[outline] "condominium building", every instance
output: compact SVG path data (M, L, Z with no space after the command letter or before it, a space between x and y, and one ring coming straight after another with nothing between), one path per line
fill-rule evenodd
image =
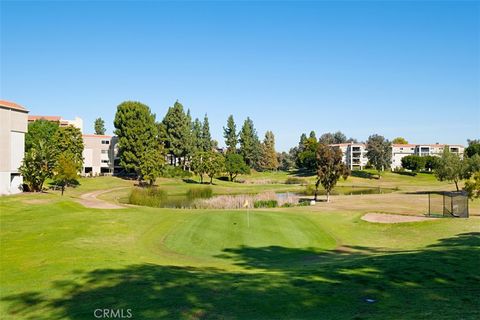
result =
M368 160L366 156L365 144L361 143L343 143L341 144L332 144L329 146L337 147L341 150L343 155L341 160L352 170L357 169L362 170L367 164Z
M401 167L401 159L406 156L410 155L427 156L441 156L445 148L448 148L450 152L458 154L462 157L464 152L464 147L460 145L452 145L440 144L392 144L392 161L391 168L393 169Z
M406 156L410 155L427 156L439 156L443 153L444 149L448 147L450 152L463 156L464 151L464 147L460 145L452 145L440 144L393 144L392 149L391 168L392 170L401 166L401 159ZM330 146L337 147L343 152L342 160L351 170L358 169L362 170L367 164L368 160L366 156L366 145L362 143L344 143L340 144L331 144Z
M19 167L21 166L24 156L25 134L28 128L27 123L28 110L18 104L8 101L0 100L0 194L13 194L22 192L23 179L19 172Z
M113 174L115 158L117 153L116 144L116 137L104 135L83 134L84 149L83 152L84 163L82 171L82 175L89 176L106 175Z
M71 120L66 120L59 116L51 116L33 115L29 115L28 118L28 123L35 122L33 121L40 120L45 120L54 122L58 122L60 127L65 127L69 125L71 125L79 129L83 134L83 120L79 117L75 117L75 119Z

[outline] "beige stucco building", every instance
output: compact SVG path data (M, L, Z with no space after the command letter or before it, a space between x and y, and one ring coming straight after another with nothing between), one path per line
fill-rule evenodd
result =
M463 156L464 152L464 147L460 145L432 144L392 144L391 170L401 167L401 162L402 158L409 155L428 156L441 156L445 148L448 148L450 152ZM362 169L367 165L368 161L366 154L366 145L363 143L344 143L340 144L331 144L330 146L339 147L343 154L342 160L351 170Z
M361 170L367 165L368 161L366 155L365 144L361 143L343 143L339 144L331 144L330 146L338 147L342 152L342 159L345 164L352 170Z
M51 116L33 115L29 115L28 118L28 123L30 123L39 120L45 120L54 122L58 122L59 126L61 127L65 127L69 125L71 125L79 129L83 134L83 121L80 117L75 117L75 119L71 120L63 119L62 117L58 116Z
M0 194L13 194L22 192L22 188L23 180L19 172L19 168L22 163L24 155L25 137L28 126L27 124L28 110L22 106L12 102L0 100Z
M85 134L83 136L84 148L83 153L84 163L82 171L82 175L89 176L94 176L108 174L113 174L114 168L114 161L116 153L115 144L117 138L107 135L101 135Z
M409 155L428 156L441 156L445 148L449 148L450 153L455 153L463 157L464 151L464 147L460 145L433 144L392 144L392 157L391 168L393 169L398 168L402 166L401 162L402 158Z

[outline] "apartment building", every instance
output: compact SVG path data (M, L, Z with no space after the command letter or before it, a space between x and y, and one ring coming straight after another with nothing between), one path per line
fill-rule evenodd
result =
M28 128L27 122L28 110L21 105L8 101L0 100L0 194L14 194L22 192L23 179L19 172L19 167L21 166L24 156L25 134Z
M401 167L401 159L406 156L410 155L429 156L441 156L445 148L449 148L450 152L463 156L464 151L464 147L460 145L452 145L440 144L393 144L392 149L391 170ZM358 169L362 170L367 165L368 161L366 154L366 145L362 143L343 143L341 144L331 144L331 146L340 148L343 154L342 159L345 164L352 170Z
M401 167L401 159L406 156L410 155L427 156L441 156L445 148L449 148L449 151L463 156L464 151L464 147L460 145L452 145L440 144L392 144L392 161L391 168L393 169Z
M103 135L83 134L84 149L83 152L84 163L82 171L82 175L87 176L108 175L113 174L115 165L115 158L118 152L116 145L117 138L109 135Z
M65 127L69 125L71 125L79 129L83 134L83 120L79 117L75 117L75 119L71 120L63 119L62 117L58 116L51 116L33 115L29 115L28 118L28 123L35 122L33 121L40 120L45 120L54 122L58 122L60 127Z
M367 165L368 161L366 155L365 144L361 143L344 143L340 144L331 144L330 146L338 147L342 152L343 156L342 157L343 162L352 170L357 169L361 170Z

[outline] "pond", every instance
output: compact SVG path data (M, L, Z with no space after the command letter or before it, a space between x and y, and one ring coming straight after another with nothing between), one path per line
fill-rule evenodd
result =
M375 187L351 186L340 186L333 189L330 195L358 195L377 194L381 194L390 193L395 191L398 189L386 188ZM326 195L326 191L322 189L319 189L318 194L321 195ZM305 193L302 195L313 195L312 190L309 190L309 193Z
M133 198L131 195L129 203L139 205L166 208L205 209L227 209L254 208L257 202L273 201L277 202L277 206L295 206L302 202L312 198L312 194L291 192L277 192L269 191L257 194L218 195L213 196L211 191L207 192L197 192L180 195L170 195L160 190L155 192L145 192L142 190L137 190L133 192L138 192L145 193L140 197ZM336 187L330 195L360 195L389 193L395 191L395 189L381 188L374 188L346 186L347 187ZM325 190L319 190L319 196L326 195Z

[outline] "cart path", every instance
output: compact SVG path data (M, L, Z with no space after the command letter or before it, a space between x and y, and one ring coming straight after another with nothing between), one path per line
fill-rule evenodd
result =
M104 209L121 209L126 207L113 203L102 200L97 198L97 196L110 192L121 189L129 188L127 187L118 187L114 188L105 190L99 190L83 194L80 197L77 201L84 206L89 208Z

